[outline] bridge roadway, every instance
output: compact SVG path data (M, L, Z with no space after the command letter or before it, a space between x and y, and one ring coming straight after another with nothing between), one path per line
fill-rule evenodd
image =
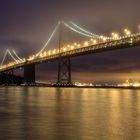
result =
M118 40L108 41L106 42L93 45L90 45L86 47L77 48L72 50L69 50L67 51L54 54L45 56L46 57L38 57L34 59L29 61L27 59L25 62L13 65L14 66L9 66L5 68L0 69L0 72L4 72L15 69L21 68L25 66L25 65L36 64L44 63L49 61L53 61L59 59L60 56L65 58L66 57L74 57L84 55L96 53L99 53L107 51L119 49L128 48L139 46L140 46L140 33L138 34L132 35L128 37L124 37L124 38Z

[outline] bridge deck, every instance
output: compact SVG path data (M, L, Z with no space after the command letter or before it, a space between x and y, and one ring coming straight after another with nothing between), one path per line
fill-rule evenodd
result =
M30 61L27 61L27 60L23 63L16 64L12 66L9 66L5 68L1 68L0 71L1 72L3 72L13 69L21 68L25 66L26 65L33 64L37 64L44 63L49 61L53 61L59 58L61 54L61 57L74 57L84 55L90 54L103 52L113 50L127 48L135 47L140 45L140 34L135 34L137 35L131 35L133 36L123 38L118 40L109 41L102 43L101 43L94 45L90 45L85 47L73 49L74 50L70 50L63 52L54 54L45 56L46 57L38 57Z

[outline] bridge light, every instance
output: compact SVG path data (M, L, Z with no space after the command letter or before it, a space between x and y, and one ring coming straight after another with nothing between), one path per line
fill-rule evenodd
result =
M43 54L41 52L40 57L43 57ZM34 59L34 57L31 58Z
M93 42L95 44L97 44L97 40L94 39Z
M88 46L90 44L87 42L88 41L84 42L84 46Z
M55 48L53 51L53 54L57 53L56 52Z
M77 45L80 49L81 45L80 44Z
M77 43L75 41L74 46L77 46Z
M101 34L100 39L103 39L103 36Z
M113 33L111 34L114 40L115 39L119 39L119 34L115 32L111 32Z
M50 52L49 50L48 55L51 55L51 51Z
M65 48L63 48L64 53L67 49Z
M90 40L94 43L92 44L97 44L97 40L93 39Z
M105 37L102 38L104 42L105 41L108 39Z
M45 50L44 55L45 57L47 54Z
M131 31L128 29L124 29L124 33L128 36L131 35Z
M73 44L71 47L72 51L74 48Z
M29 58L26 60L31 61L32 59L32 57L30 55Z

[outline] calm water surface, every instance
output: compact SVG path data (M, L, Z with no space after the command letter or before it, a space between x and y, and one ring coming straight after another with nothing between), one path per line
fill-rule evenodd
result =
M69 89L65 89L34 87L1 87L0 90L0 140L140 140L140 90L131 90L109 89Z

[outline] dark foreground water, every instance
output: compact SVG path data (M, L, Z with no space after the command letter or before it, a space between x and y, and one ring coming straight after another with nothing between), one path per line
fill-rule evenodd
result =
M0 90L0 140L140 140L140 90L131 90L109 89L65 89L29 87L1 87Z

